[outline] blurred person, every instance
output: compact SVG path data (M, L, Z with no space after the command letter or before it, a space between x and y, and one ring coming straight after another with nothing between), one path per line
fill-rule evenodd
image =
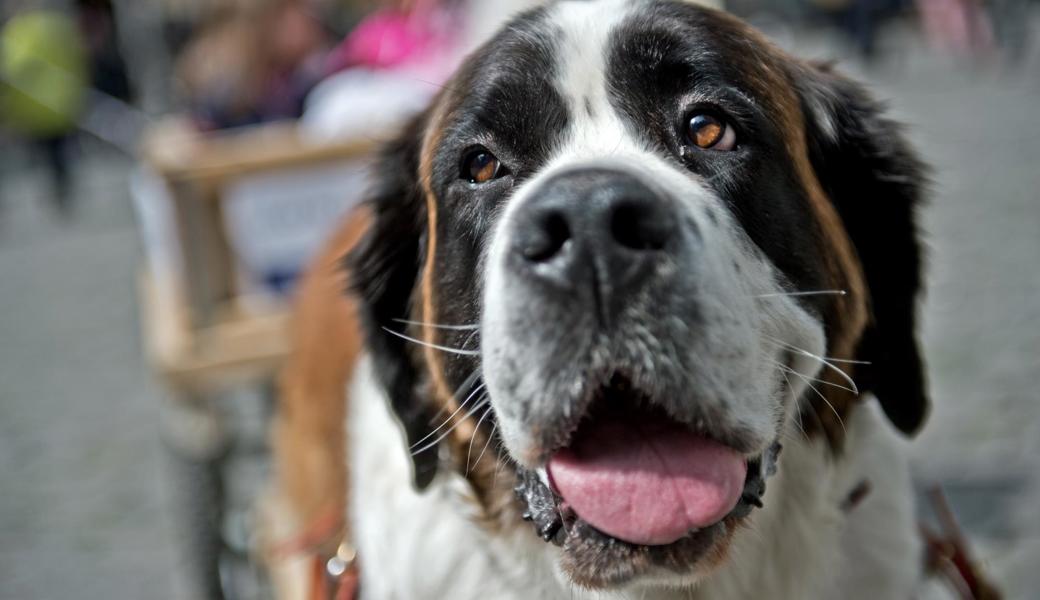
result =
M855 43L858 50L863 57L869 59L876 55L876 43L880 26L886 19L905 10L908 3L903 0L853 0L849 11L844 15L846 28Z
M111 0L77 0L76 5L78 21L89 57L90 78L92 85L96 90L125 102L132 102L133 95L125 61L119 48L118 39L117 24Z
M891 18L908 10L910 6L909 0L812 0L813 7L846 34L860 56L867 60L875 58L877 53L877 38L882 25Z
M201 129L215 129L247 125L274 120L297 117L301 114L304 96L322 76L322 58L330 40L307 0L258 0L254 2L239 3L217 10L187 46L178 61L176 72L187 98L189 109Z
M16 12L0 31L0 114L5 125L16 134L25 138L42 151L54 182L54 203L60 214L67 214L70 208L70 168L69 145L86 102L88 78L88 59L82 38L74 20L69 13L53 9L32 7Z
M1012 63L1019 63L1024 60L1029 46L1030 37L1030 0L990 0L989 7L995 42L1004 52L1006 58Z
M313 139L381 138L410 115L420 111L446 80L468 49L473 48L483 32L474 30L474 18L465 11L469 2L419 0L406 7L391 4L366 16L327 56L324 69L327 75L308 97L301 123L304 134Z
M994 41L992 25L982 0L917 0L917 5L925 35L933 46L941 50L963 53L978 53L992 50Z

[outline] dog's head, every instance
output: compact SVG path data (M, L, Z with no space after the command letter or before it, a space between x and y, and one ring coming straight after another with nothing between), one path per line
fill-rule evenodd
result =
M562 569L580 586L605 587L654 578L691 582L725 558L725 549L759 501L780 441L791 426L823 437L840 452L842 420L860 392L873 391L896 426L909 434L918 428L928 410L913 326L920 260L913 217L921 186L921 166L894 125L859 87L824 68L793 60L735 17L687 4L659 1L564 1L521 16L471 56L429 109L409 126L377 165L372 228L351 261L374 363L409 438L419 488L448 463L469 479L479 500L500 522L522 514L559 547ZM493 475L502 470L515 476L520 501L500 495Z

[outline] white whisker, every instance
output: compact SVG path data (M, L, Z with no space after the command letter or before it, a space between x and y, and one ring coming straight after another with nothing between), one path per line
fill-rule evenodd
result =
M480 329L475 329L468 334L461 344L461 348L466 348L474 338L480 334ZM479 347L479 344L476 345Z
M473 356L477 356L481 352L474 350L464 350L441 345L423 341L395 331L386 327L383 327L384 330L391 334L421 346L427 347L446 352L460 355Z
M874 364L870 361L858 360L835 358L837 357L823 356L818 357L812 355L813 358L817 358L824 359L831 362L845 364L852 364L869 365ZM807 352L799 348L772 336L766 336L774 343L795 350L802 352Z
M815 291L802 291L760 294L760 295L751 296L755 298L791 297L826 295L834 295L843 296L847 295L847 291L843 290L817 290Z
M505 462L500 460L496 465L491 488L493 489L497 489L497 482L501 471ZM502 452L502 446L501 442L496 442L497 451ZM497 422L496 427L497 429Z
M733 165L726 168L718 171L714 174L704 179L705 183L709 183L727 176L736 171L740 163L734 163Z
M492 429L487 440L481 452L476 460L473 465L474 470L486 452L494 436L497 431L497 423L494 423ZM468 464L468 457L467 462Z
M465 325L439 324L403 319L393 319L393 321L404 324L411 325L428 327L436 329L449 330L463 330L463 331L476 329L480 328L478 324Z
M487 405L490 401L489 397L485 394L479 402L465 415L459 419L449 428L434 440L430 442L418 449L411 452L411 455L417 455L427 450L436 446L449 435L463 422L474 415L479 410Z
M842 359L830 357L821 357L829 361L837 363L848 364L870 365L873 363L870 361L856 360L846 359Z
M838 420L843 432L847 434L847 430L843 421L840 415L833 405L806 377L801 374L791 370L791 374L792 374L802 379L806 384L830 409Z
M492 408L489 404L476 424L468 446L466 461L466 467L465 476L468 476L470 469L470 462L473 445L473 443L477 436L480 426L484 420L491 412Z
M452 399L457 402L462 394L464 389L470 389L473 384L480 376L480 368L478 367L473 370L458 387L452 395ZM442 404L438 409L437 413L430 419L430 425L446 413L447 407Z
M803 374L799 374L808 379L815 382L834 387L840 389L845 390L858 395L858 391L848 387L832 382L806 376ZM775 361L771 361L780 369L789 373L797 373L794 369Z
M802 423L801 412L798 408L797 403L794 408L795 412L795 423L804 438L807 440L810 438L804 428L804 424ZM793 393L793 387L790 380L782 369L781 374L785 381L789 390Z
M859 393L858 386L847 373L830 362L826 358L818 356L807 351L770 336L764 336L768 339L790 350L798 353L804 356L815 359L831 369L842 377L849 385L853 389L849 390L857 394Z
M452 414L442 421L440 425L425 436L410 446L410 449L414 448L422 443L434 435L451 421L469 402L474 396L484 388L484 384L483 382L472 390L469 395L456 409Z

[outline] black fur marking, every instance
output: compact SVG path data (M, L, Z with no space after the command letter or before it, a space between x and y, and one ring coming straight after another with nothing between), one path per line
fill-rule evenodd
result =
M883 106L874 100L859 86L821 67L800 78L807 117L822 109L833 126L834 138L820 122L807 119L811 161L824 189L836 207L860 259L871 296L871 318L857 351L857 358L871 364L856 366L856 380L861 392L873 391L889 419L905 434L915 433L923 425L929 409L924 368L916 336L916 309L921 287L922 253L916 221L916 208L922 203L927 183L926 168L910 147L897 124L883 116Z
M425 116L419 116L404 129L405 134L385 148L376 164L374 185L368 200L372 213L372 224L359 245L346 259L353 289L359 298L359 311L374 369L388 393L392 408L403 426L410 447L430 432L435 411L424 398L417 354L405 340L388 333L385 329L403 332L405 327L399 320L409 315L410 304L420 269L420 248L425 239L424 201L417 182L420 140L417 133L423 130ZM436 473L436 450L412 455L414 483L419 489L426 488Z

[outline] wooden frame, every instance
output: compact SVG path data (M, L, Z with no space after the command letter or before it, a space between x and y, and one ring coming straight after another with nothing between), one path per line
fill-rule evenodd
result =
M159 126L146 137L142 155L145 163L159 175L173 196L173 213L181 267L172 281L159 285L155 278L162 276L147 271L141 276L140 293L145 342L155 372L176 389L198 392L271 377L288 351L288 307L265 298L262 310L243 308L248 298L238 289L236 267L225 225L222 193L232 184L250 175L326 165L367 158L375 145L369 141L313 143L302 138L292 123L279 123L202 135L175 121Z

